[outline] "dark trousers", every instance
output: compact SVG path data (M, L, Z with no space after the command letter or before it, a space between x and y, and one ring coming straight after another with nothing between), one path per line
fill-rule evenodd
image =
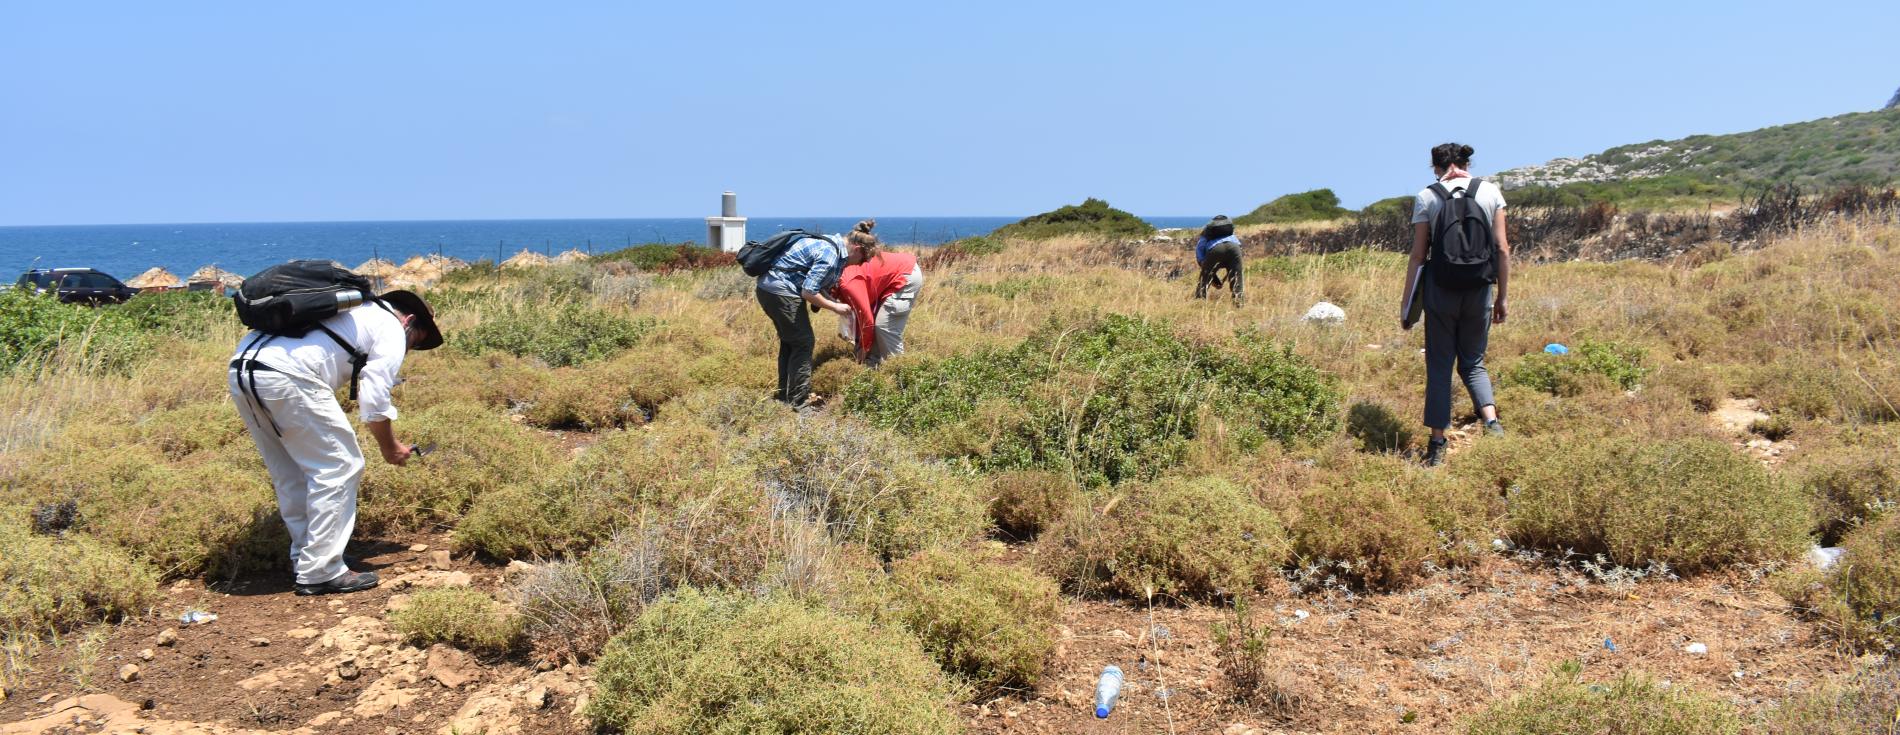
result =
M1233 300L1237 304L1243 300L1243 267L1240 247L1233 243L1223 243L1209 249L1201 266L1199 282L1195 292L1195 298L1206 298L1210 284L1220 287L1215 283L1219 271L1225 270L1227 283L1232 293Z
M1493 285L1465 290L1448 290L1435 285L1428 272L1421 284L1424 314L1426 369L1425 426L1434 429L1448 428L1451 422L1451 374L1454 362L1477 411L1488 405L1494 405L1492 386L1484 361L1488 345L1488 330L1491 323Z
M815 339L805 301L801 298L785 296L760 289L754 289L757 299L776 330L780 345L778 356L778 386L776 398L795 407L804 405L810 396Z

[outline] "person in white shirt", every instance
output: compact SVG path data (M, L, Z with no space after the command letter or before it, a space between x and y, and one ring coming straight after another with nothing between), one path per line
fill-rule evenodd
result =
M399 289L329 318L301 337L274 336L253 331L244 337L231 361L228 379L231 396L266 464L291 541L290 552L297 595L355 592L377 586L375 573L348 570L342 554L355 526L358 487L366 464L355 433L335 394L348 385L359 404L359 416L376 440L386 463L404 465L414 449L396 440L391 423L399 416L390 396L407 351L433 349L443 342L429 306L416 294ZM354 365L356 358L345 342L364 358L359 372Z
M1400 320L1402 329L1411 329L1415 311L1421 311L1425 325L1426 382L1424 424L1432 431L1424 462L1432 467L1443 463L1447 444L1446 431L1451 422L1451 377L1454 365L1489 436L1504 434L1485 361L1490 326L1506 321L1510 263L1504 196L1495 182L1473 178L1469 171L1473 147L1450 142L1431 149L1432 166L1438 182L1416 194L1413 217L1414 235ZM1460 243L1489 241L1489 253L1481 261L1472 255L1484 248L1458 253L1470 263L1446 256L1440 237L1455 237ZM1474 230L1462 229L1467 225L1481 225ZM1414 277L1424 265L1424 277ZM1462 216L1469 222L1452 222Z

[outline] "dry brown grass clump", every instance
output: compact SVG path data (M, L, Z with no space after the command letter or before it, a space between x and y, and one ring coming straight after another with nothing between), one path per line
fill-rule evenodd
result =
M1264 589L1278 576L1278 569L1291 550L1279 518L1234 484L1216 478L1168 479L1124 486L1102 496L1107 499L1088 513L1072 516L1044 534L1038 548L1039 563L1067 587L1083 594L1107 594L1142 599L1151 591L1169 599L1208 600Z
M1297 565L1309 569L1308 576L1322 571L1359 588L1388 591L1404 588L1435 567L1470 565L1487 552L1504 509L1498 495L1477 484L1457 481L1442 473L1416 468L1394 458L1348 456L1332 468L1331 476L1299 495L1290 529Z
M1042 471L1016 471L991 476L989 485L990 515L998 530L1012 540L1023 541L1032 540L1048 528L1058 525L1078 512L1087 512L1087 500L1081 489L1071 477L1058 473Z
M1682 686L1663 684L1639 673L1626 673L1605 683L1587 683L1581 676L1581 665L1569 661L1539 687L1490 707L1469 720L1466 732L1472 735L1594 735L1598 733L1642 733L1646 735L1739 735L1742 731L1741 722L1731 707L1711 697Z

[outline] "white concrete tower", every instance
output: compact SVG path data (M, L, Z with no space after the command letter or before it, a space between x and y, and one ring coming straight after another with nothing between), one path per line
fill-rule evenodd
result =
M722 194L722 212L720 216L706 218L708 229L708 246L726 252L738 252L746 243L746 218L738 216L735 192L727 191Z

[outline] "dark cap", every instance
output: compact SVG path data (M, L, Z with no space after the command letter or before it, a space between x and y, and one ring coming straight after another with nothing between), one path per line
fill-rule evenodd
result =
M382 294L378 297L393 307L412 317L411 326L422 331L422 338L412 349L419 351L431 350L443 344L443 337L434 319L432 311L428 305L419 295L407 290L394 290Z

